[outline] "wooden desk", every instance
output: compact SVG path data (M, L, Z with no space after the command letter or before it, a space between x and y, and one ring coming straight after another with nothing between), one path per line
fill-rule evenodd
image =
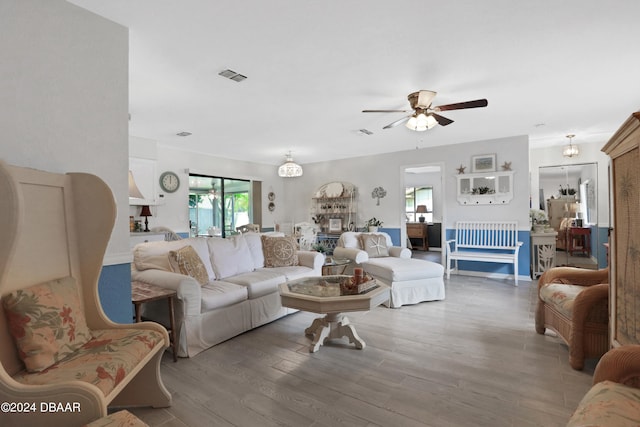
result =
M590 239L591 229L588 227L568 227L567 249L568 253L572 255L576 252L583 253L590 257L591 253L591 244Z
M428 224L425 222L421 223L419 222L417 223L407 223L407 237L410 239L417 239L421 240L421 246L417 246L422 250L427 251L429 250L428 235Z
M136 281L132 281L132 302L135 308L135 319L136 323L142 322L140 308L143 303L165 299L168 299L170 324L167 330L169 334L173 353L174 362L177 362L177 347L174 311L173 299L176 295L176 291L145 283Z

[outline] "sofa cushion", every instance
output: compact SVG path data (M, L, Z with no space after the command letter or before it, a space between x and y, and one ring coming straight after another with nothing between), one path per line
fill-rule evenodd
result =
M583 398L568 423L566 427L591 426L636 426L640 425L640 390L634 388L610 381L604 381L594 385Z
M373 258L362 264L365 271L370 274L381 278L389 283L437 277L442 277L444 274L444 267L440 264L425 260L390 257L383 257L379 258Z
M263 246L263 250L265 261L265 267L281 267L298 265L297 242L293 236L278 237L262 235L261 237Z
M248 299L248 292L246 287L225 281L212 281L208 284L201 287L201 310L204 312L230 306Z
M164 342L164 337L159 331L136 329L93 330L94 338L88 341L76 351L49 369L36 373L20 372L13 377L17 381L24 384L37 385L44 385L62 383L66 380L80 380L94 385L100 389L106 397L125 377L139 367L140 363L156 345Z
M19 351L19 355L25 364L27 371L32 372L42 371L76 351L93 337L87 325L75 280L71 277L65 277L11 292L3 297L4 307L11 333L15 340Z
M585 286L565 284L555 283L551 283L541 287L539 293L540 299L556 308L561 313L569 319L572 317L573 306L577 295L586 288Z
M133 251L134 255L134 265L138 271L142 271L153 265L146 261L162 255L168 256L171 250L177 250L186 246L192 246L195 250L203 263L210 280L214 279L215 275L209 257L209 250L207 244L207 238L199 237L193 237L175 241L162 241L141 243L135 246Z
M278 268L263 268L255 271L234 276L226 279L226 281L246 287L248 292L248 297L251 299L258 298L271 293L278 291L278 285L288 280L282 272L280 272ZM281 267L285 269L290 267ZM310 271L307 267L306 271Z
M313 270L310 267L299 265L293 266L279 267L270 268L267 270L273 271L278 274L282 276L287 280L293 280L301 278L310 276Z
M170 263L174 272L192 277L202 285L207 284L209 280L207 272L201 259L195 250L192 246L186 246L177 250L169 252L169 257Z
M254 269L254 262L244 237L243 235L237 235L226 238L221 238L215 237L209 238L207 243L209 248L211 263L217 279L219 280L239 274L249 272Z
M367 252L369 258L384 257L388 257L390 252L386 243L386 237L381 234L375 234L363 233L360 235L361 245L362 249Z
M261 234L254 232L249 232L243 234L245 241L246 242L252 257L254 269L263 268L264 266L264 258L262 246Z

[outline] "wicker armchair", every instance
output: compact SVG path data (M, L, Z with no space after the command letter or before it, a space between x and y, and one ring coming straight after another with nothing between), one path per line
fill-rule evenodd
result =
M553 330L569 346L569 362L572 368L579 370L583 369L585 358L600 357L609 349L608 322L608 296L609 292L608 277L608 269L592 270L570 267L557 267L546 271L540 278L538 282L538 301L535 318L536 332L543 335L546 328Z

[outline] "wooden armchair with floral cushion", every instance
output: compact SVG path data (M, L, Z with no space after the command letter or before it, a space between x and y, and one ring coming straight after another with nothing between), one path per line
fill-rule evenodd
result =
M608 277L608 269L593 270L571 267L556 267L546 271L538 280L538 300L535 317L536 333L544 334L546 328L553 330L569 346L569 362L572 368L579 370L583 369L585 358L596 358L601 356L609 349L608 296L609 292Z
M616 427L636 427L640 425L640 345L626 345L609 350L601 359L596 366L592 387L583 398L568 423L567 427L599 426Z
M116 216L115 203L110 188L96 176L82 173L58 174L7 165L0 160L0 359L0 402L8 402L0 416L2 426L46 425L51 426L81 426L106 416L108 407L133 406L167 407L172 400L160 377L161 356L170 343L167 331L156 323L118 324L111 322L102 310L98 293L98 280Z

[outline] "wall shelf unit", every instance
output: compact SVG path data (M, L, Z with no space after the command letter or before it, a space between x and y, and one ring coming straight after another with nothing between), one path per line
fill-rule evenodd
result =
M505 172L493 172L456 175L457 183L456 193L458 202L462 205L484 205L497 204L495 205L508 204L513 198L513 171Z
M320 187L314 194L312 198L311 215L318 228L318 233L339 235L344 231L355 230L357 226L357 214L356 189L354 185L346 182L331 182Z

